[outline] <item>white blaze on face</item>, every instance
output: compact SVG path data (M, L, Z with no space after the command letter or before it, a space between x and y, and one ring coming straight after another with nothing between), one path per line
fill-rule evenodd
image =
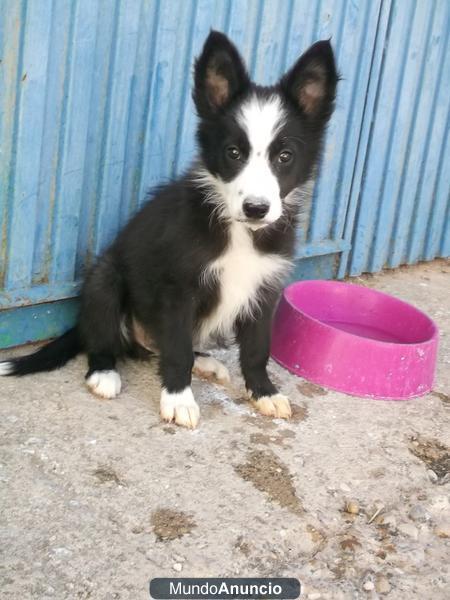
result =
M244 219L242 207L244 200L249 197L265 199L270 205L269 211L264 219L265 224L273 222L281 216L282 208L279 183L276 176L271 168L269 157L269 148L284 121L284 112L280 100L276 95L263 100L254 96L240 108L237 120L248 136L250 151L247 163L235 179L225 184L227 201L229 202L229 210L233 219Z

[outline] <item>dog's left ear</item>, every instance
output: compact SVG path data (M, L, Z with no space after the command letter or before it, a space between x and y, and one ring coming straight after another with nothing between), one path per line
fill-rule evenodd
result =
M329 41L319 41L309 48L298 60L288 73L283 76L280 82L280 86L284 93L301 111L306 117L312 120L317 119L327 119L333 110L336 87L338 79L332 47Z
M205 43L201 54L196 61L195 66L194 86L193 97L199 115L204 118L211 117L218 113L234 99L248 88L250 81L242 60L236 48L224 34L212 30Z

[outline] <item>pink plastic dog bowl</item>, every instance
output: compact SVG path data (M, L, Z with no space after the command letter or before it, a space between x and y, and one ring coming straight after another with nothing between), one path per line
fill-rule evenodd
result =
M361 286L333 281L314 280L294 283L285 289L274 318L271 353L274 359L293 373L318 384L353 395L391 399L404 399L422 395L431 390L435 372L438 341L438 331L434 322L418 309L389 295Z

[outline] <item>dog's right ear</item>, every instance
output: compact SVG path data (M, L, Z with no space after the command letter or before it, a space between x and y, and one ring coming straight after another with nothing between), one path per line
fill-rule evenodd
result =
M195 66L194 86L193 97L199 116L205 118L211 117L217 114L239 95L243 93L251 84L243 62L237 49L225 35L216 31L211 31L205 43L201 54L196 61Z

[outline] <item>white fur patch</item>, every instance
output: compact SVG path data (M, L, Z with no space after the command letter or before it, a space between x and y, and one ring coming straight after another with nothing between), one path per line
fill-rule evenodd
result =
M95 371L86 379L86 383L91 392L100 397L108 399L111 399L117 396L121 390L121 379L119 373L114 370L107 370L105 371Z
M218 281L220 289L220 300L213 312L201 323L195 340L201 345L206 344L210 336L220 336L228 339L233 336L235 321L239 315L251 316L257 311L259 300L257 292L262 284L270 285L281 283L290 267L290 261L278 255L260 253L254 246L251 234L242 223L234 223L230 228L230 241L224 253L208 266L203 275L206 283L210 279Z
M238 117L238 121L242 127L246 130L251 145L252 153L266 153L269 146L280 129L283 125L286 118L280 98L276 95L262 99L256 96L254 96L240 107Z
M214 376L219 382L226 383L230 382L230 376L227 368L221 362L210 356L196 356L193 369L193 372L200 377L207 377Z
M250 146L250 152L248 160L244 167L234 179L228 182L223 181L218 177L211 175L206 169L199 169L195 174L196 182L206 189L208 201L215 205L218 216L235 221L244 221L243 202L247 197L263 198L269 202L270 207L268 213L260 223L251 224L251 229L257 229L278 220L282 213L282 205L278 180L271 168L268 153L269 147L283 124L285 117L280 98L274 95L268 98L262 99L254 96L240 107L237 117L237 121L247 134Z
M12 373L14 366L13 362L9 361L3 361L5 362L0 362L0 376L6 376Z
M176 424L190 428L195 428L199 422L200 414L199 408L194 398L192 391L190 387L186 387L183 391L175 393L170 393L164 388L162 389L160 403L160 413L163 420L170 422L174 421Z
M264 218L265 224L275 222L282 215L282 207L279 184L276 176L271 168L269 159L268 150L284 121L284 114L280 100L277 95L266 100L262 100L255 96L241 107L238 116L238 121L247 133L250 145L250 153L248 161L244 168L235 179L227 184L228 188L227 192L233 197L237 195L241 200L250 197L260 197L269 200L270 210ZM237 210L242 210L240 205ZM244 217L243 212L240 218Z

